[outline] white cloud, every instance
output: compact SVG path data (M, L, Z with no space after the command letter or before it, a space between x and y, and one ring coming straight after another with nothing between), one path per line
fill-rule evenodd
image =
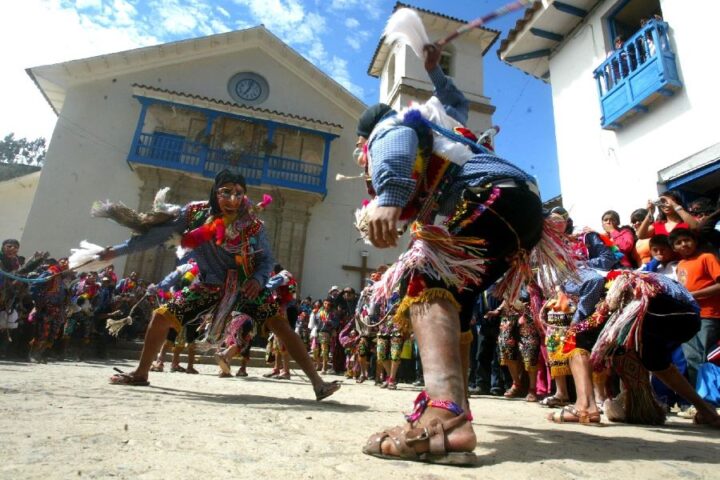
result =
M359 51L361 47L361 43L358 39L358 38L352 36L348 36L347 38L346 36L346 42L353 50L358 51Z
M102 6L102 0L76 0L76 8L80 10L87 9L100 10Z
M145 3L134 0L78 0L73 4L65 0L23 0L4 10L0 18L0 42L5 45L21 45L23 48L8 48L3 53L3 87L0 91L0 98L5 114L0 116L0 136L13 132L22 137L50 136L57 119L40 92L25 72L25 68L126 50L175 40L251 27L261 23L283 40L304 54L317 66L356 95L363 97L363 89L352 83L348 70L348 61L326 51L329 20L323 15L328 6L323 0L310 11L298 0L233 0L237 4L246 6L250 14L238 14L237 9L226 9L215 4L214 0L150 0ZM367 32L353 32L359 43L367 39ZM355 25L350 18L336 23ZM353 41L351 48L358 48Z
M49 139L57 119L40 92L25 72L25 68L61 62L159 43L157 38L138 29L124 24L110 27L90 18L85 12L78 13L75 9L63 6L60 0L25 0L14 4L12 9L5 9L0 19L0 45L21 45L23 48L8 48L3 51L3 87L0 91L0 98L5 114L0 116L0 136L14 131L17 136L34 138L42 135ZM117 17L110 8L110 18L125 19L133 15L134 7L126 2L121 2ZM101 14L99 18L103 21L110 21L108 15Z
M334 55L327 65L328 72L332 78L358 97L362 98L364 95L364 89L352 82L347 67L347 61Z
M301 3L297 0L234 0L237 4L246 6L255 19L287 43L299 45L309 44L320 40L320 36L326 32L325 18L317 13L306 13Z
M345 26L348 28L353 29L357 28L360 24L360 23L357 19L350 17L351 18L347 18L345 22Z
M383 2L382 0L332 0L330 4L330 9L337 11L345 11L350 10L354 12L361 11L365 11L371 18L376 19L383 15L388 15L391 13L391 9L387 2Z

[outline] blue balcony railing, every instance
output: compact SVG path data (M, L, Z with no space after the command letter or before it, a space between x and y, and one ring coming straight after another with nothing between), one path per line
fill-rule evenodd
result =
M594 71L594 76L597 82L602 113L601 124L604 129L619 129L623 122L635 114L647 112L649 106L660 98L674 95L674 91L682 87L678 74L674 53L671 48L668 36L668 23L652 19L623 44L621 48L617 49L598 67Z
M188 140L184 137L160 132L139 134L132 147L129 157L130 162L183 171L202 175L211 178L227 167L242 174L249 185L271 185L290 188L324 194L326 193L326 174L323 165L268 155L256 155L210 148L201 143Z

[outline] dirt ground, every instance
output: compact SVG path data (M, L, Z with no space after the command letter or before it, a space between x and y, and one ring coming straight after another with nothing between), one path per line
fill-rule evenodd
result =
M690 421L672 416L664 427L639 427L608 423L603 427L551 424L544 419L549 410L522 401L478 396L471 400L479 442L476 452L482 459L480 467L467 469L377 459L361 454L361 447L372 432L401 422L400 411L409 411L418 389L402 385L398 391L381 390L370 383L358 385L348 380L338 394L318 404L306 379L298 374L288 381L262 379L263 369L251 369L249 378L217 379L213 366L199 365L200 375L152 373L150 387L124 387L108 385L113 365L128 370L132 366L120 360L100 363L53 363L42 365L0 361L0 479L119 478L123 479L248 478L275 479L365 479L375 478L452 479L595 478L672 479L720 479L720 432L692 425Z

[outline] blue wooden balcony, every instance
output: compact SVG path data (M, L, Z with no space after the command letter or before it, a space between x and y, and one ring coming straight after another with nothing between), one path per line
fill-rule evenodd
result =
M128 157L130 162L192 173L212 178L223 169L228 168L241 173L249 185L269 185L290 188L326 195L326 174L327 156L323 165L269 155L255 155L208 147L200 142L191 141L182 136L158 132L137 134Z
M668 23L652 19L623 44L621 48L617 49L598 67L594 71L594 76L597 82L602 114L601 121L602 128L613 130L619 129L625 121L637 114L648 113L650 105L665 97L672 96L676 90L682 87L679 77L675 60L675 55L671 48L668 36Z

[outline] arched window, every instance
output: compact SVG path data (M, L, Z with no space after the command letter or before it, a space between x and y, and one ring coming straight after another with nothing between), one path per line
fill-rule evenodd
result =
M396 59L394 54L392 54L388 61L387 73L386 78L386 94L389 96L394 86L395 82L395 67Z
M439 65L443 72L448 76L453 76L454 70L453 65L453 61L454 51L450 47L446 47L441 53L441 57L439 63Z

